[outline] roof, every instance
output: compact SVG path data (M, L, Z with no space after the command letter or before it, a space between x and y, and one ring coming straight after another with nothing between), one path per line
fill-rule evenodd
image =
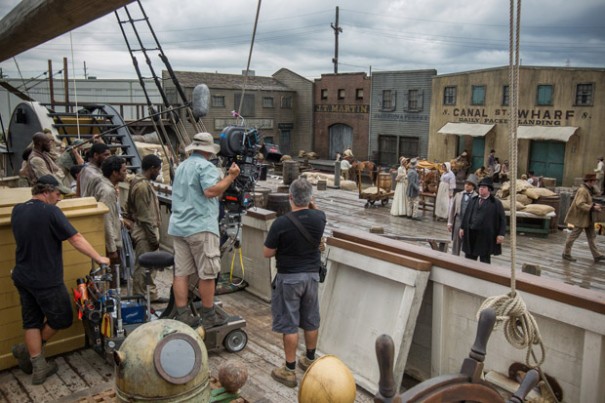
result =
M192 88L200 84L205 84L211 89L222 89L241 90L243 86L245 77L239 74L205 73L207 72L194 72L174 71L175 75L182 86L186 88ZM286 91L293 92L294 90L286 86L273 77L247 76L246 90L275 91ZM167 78L167 72L163 71L164 78Z

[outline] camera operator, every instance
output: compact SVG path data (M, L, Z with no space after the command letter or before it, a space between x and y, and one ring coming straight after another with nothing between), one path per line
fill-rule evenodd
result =
M229 167L227 175L221 180L218 170L210 161L221 148L214 143L213 136L209 133L199 133L194 136L193 141L185 150L192 154L177 167L172 189L172 212L169 223L168 234L174 237L175 264L173 288L176 308L173 318L192 326L199 325L199 318L188 309L189 276L195 274L199 277L198 289L202 300L202 325L207 328L222 325L225 321L216 314L214 303L215 279L220 271L220 256L218 219L219 213L219 199L223 192L230 186L240 173L240 168L234 163Z

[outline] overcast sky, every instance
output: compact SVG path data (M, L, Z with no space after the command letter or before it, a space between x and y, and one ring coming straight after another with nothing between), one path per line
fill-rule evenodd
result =
M380 71L435 69L441 74L494 67L508 64L509 2L492 0L471 1L457 0L263 0L250 68L258 75L270 76L283 66L311 80L333 71L334 31L329 24L335 23L335 8L340 6L339 72ZM143 5L158 38L174 69L205 72L240 73L246 67L257 6L257 0L142 0ZM522 3L521 60L523 65L546 66L605 67L605 0L531 0ZM74 67L76 77L84 79L84 62L88 74L100 78L135 78L135 72L115 16L111 14L62 36L0 63L3 73L12 78L20 78L17 66L24 78L35 77L47 71L47 60L52 59L55 72L61 68L63 57L68 57L70 70ZM0 0L0 18L7 14L20 0ZM163 66L156 52L151 52L154 67L158 75ZM138 5L134 3L128 6L134 16L139 16ZM139 57L139 64L146 69L145 61Z

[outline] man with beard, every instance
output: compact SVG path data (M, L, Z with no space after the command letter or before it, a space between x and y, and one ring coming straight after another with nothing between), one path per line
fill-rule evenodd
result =
M49 174L55 176L59 181L63 180L65 176L62 170L55 162L51 156L50 153L53 142L51 135L41 132L37 132L32 136L33 144L33 148L28 157L28 166L29 166L27 174L29 181L33 184L37 183L38 178Z

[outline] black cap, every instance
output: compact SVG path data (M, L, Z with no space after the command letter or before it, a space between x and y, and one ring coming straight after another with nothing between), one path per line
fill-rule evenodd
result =
M72 193L71 189L70 189L63 185L52 175L45 175L39 178L38 177L37 183L42 184L49 185L53 186L63 194L67 194Z

